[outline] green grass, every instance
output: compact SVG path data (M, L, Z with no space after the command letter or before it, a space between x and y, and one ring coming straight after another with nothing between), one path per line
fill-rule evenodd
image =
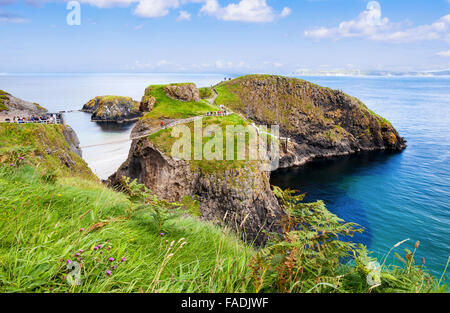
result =
M232 107L238 107L242 106L242 104L241 100L233 91L239 88L240 88L238 84L234 85L233 85L225 83L215 87L215 89L218 94L218 96L215 101L215 104L219 106L222 105Z
M131 204L125 195L108 189L98 184L77 178L59 178L55 184L45 182L39 172L28 166L19 167L0 167L0 196L2 203L0 210L0 292L162 292L243 292L249 289L249 281L247 264L254 251L225 230L206 222L201 222L193 217L180 217L167 224L164 229L165 234L162 238L147 215L143 214L128 219L126 213ZM66 281L66 260L76 261L75 254L81 249L85 251L81 255L85 266L81 271L81 285L72 287ZM106 272L113 263L118 266L109 278ZM93 251L95 245L103 245L102 249ZM168 248L174 240L174 245L168 254ZM123 256L127 262L119 262ZM107 261L111 256L115 262ZM182 242L187 243L179 249ZM91 231L95 224L98 228Z
M248 166L255 167L255 161L250 161L248 155L249 134L245 136L246 156L246 160L238 160L237 153L238 153L237 144L237 134L234 135L234 160L226 160L226 140L227 142L226 129L227 126L247 126L249 123L239 116L234 114L229 116L219 117L204 117L202 120L202 129L204 130L209 126L214 125L220 128L223 133L223 145L222 150L223 160L207 160L204 158L201 160L195 160L194 155L194 124L193 122L185 124L190 129L191 135L191 161L190 161L193 170L199 169L206 173L222 172L223 171L232 168L242 169ZM159 149L167 155L172 157L172 147L179 138L171 136L172 128L165 129L149 136L149 140ZM209 136L203 136L202 141L202 150L205 146L214 137L214 133Z
M127 213L130 207L136 206L124 194L113 191L95 182L73 177L61 177L55 181L49 181L33 167L25 164L18 166L0 166L0 292L78 292L89 293L108 292L117 293L160 292L196 292L200 293L219 292L257 292L259 284L264 284L264 292L280 292L279 285L270 283L274 267L265 275L255 276L255 257L258 252L239 240L227 230L187 215L170 220L163 228L164 236L160 235L150 216L145 212L129 217ZM323 268L312 260L305 259L308 273L325 273L334 280L335 287L316 282L316 275L305 279L304 284L313 288L299 288L303 292L368 292L370 287L366 285L364 269L368 260L362 249L358 254L357 265L350 263L331 268ZM446 292L445 286L438 287L434 279L424 283L429 275L418 266L412 264L404 268L389 266L382 270L382 284L370 292ZM80 274L81 282L80 286L70 286L66 280L68 273L67 260L83 264ZM289 246L281 242L272 247L283 247L289 251ZM316 224L327 225L312 215ZM269 246L265 251L277 252ZM294 279L291 284L299 286ZM302 245L308 246L307 242L302 241ZM264 251L260 256L267 257ZM94 250L100 244L102 248ZM111 263L108 258L115 258ZM109 269L112 275L107 275Z
M3 111L9 111L8 107L4 104L5 101L9 99L9 97L8 97L10 94L2 90L0 90L0 112Z
M213 93L211 89L212 88L206 87L202 88L199 88L199 91L201 99L208 99L213 97Z
M58 175L73 175L92 180L98 180L88 167L84 160L70 150L69 146L63 135L64 126L60 125L30 124L6 124L2 123L0 126L0 163L13 164L17 163L19 157L24 157L29 162L40 170L54 173Z
M167 96L164 90L165 85L155 85L147 87L145 97L155 97L156 103L152 110L143 117L145 119L154 119L158 120L163 119L182 119L205 114L205 113L219 110L217 106L211 106L207 100L203 100L200 102L186 102L175 100Z

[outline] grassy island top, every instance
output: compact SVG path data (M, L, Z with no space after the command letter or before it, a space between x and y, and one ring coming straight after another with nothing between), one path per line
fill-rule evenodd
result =
M139 102L134 100L130 97L111 95L106 95L104 96L99 96L92 99L86 104L85 103L85 108L93 108L95 105L97 101L99 106L100 107L102 107L106 104L128 104L131 109L135 110L139 110Z
M200 102L188 101L187 102L173 99L166 95L164 88L169 85L151 85L146 89L143 101L152 97L154 97L156 101L152 110L143 117L145 119L182 119L205 114L209 112L219 111L218 107L210 104L208 100L202 99ZM172 85L176 85L180 86L189 84L169 84Z
M205 131L209 126L214 125L222 130L223 139L221 143L211 148L211 152L216 152L216 149L222 149L223 160L207 160L204 158L201 160L195 160L194 155L194 122L192 122L185 124L190 130L191 135L191 166L193 170L199 169L206 173L220 172L228 169L235 168L241 169L247 167L255 169L256 161L249 160L248 153L248 146L250 138L250 134L245 134L245 146L246 160L238 160L237 156L238 152L237 144L238 132L234 133L234 160L226 160L227 135L226 130L226 126L249 126L248 122L236 114L234 114L227 116L218 116L204 117L202 120L202 129ZM171 137L172 128L167 128L149 136L149 140L159 149L167 155L172 157L171 150L174 144L180 137ZM207 145L211 142L216 134L214 132L209 135L203 135L202 140L202 151L206 150L210 151Z

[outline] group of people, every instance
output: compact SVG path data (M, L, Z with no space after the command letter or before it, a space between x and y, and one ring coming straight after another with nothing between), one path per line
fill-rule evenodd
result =
M220 109L221 109L220 111L212 112L208 112L207 111L206 116L227 116L228 114L228 113L223 105L220 105Z
M26 117L14 116L12 120L8 118L5 119L5 122L10 123L17 123L21 124L28 123L39 123L52 124L56 122L56 121L53 116L32 116Z
M221 111L211 112L208 112L207 111L206 116L224 116L228 115L228 112L225 110Z

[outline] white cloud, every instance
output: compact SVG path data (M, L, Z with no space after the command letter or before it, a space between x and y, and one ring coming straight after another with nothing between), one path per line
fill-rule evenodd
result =
M139 3L134 12L137 16L149 18L155 18L164 16L168 14L171 8L172 9L178 8L180 4L178 0L143 0L138 2Z
M180 11L178 16L177 21L190 21L191 19L191 14L189 12L185 11Z
M27 23L31 20L24 18L23 18L13 13L1 12L0 13L0 23L3 24L12 23L16 24Z
M232 3L222 8L217 0L205 0L205 3L199 12L214 16L221 20L228 21L254 22L258 23L265 22L272 22L278 17L273 8L267 4L267 0L241 0L237 3ZM279 16L282 18L288 16L291 12L291 8L285 7Z
M284 7L280 15L281 19L282 18L286 17L292 13L292 10L288 7Z
M437 53L437 56L444 57L450 57L450 50L446 51L444 51ZM450 0L449 1L450 3Z
M102 8L121 7L127 7L131 5L137 4L133 14L146 18L155 18L165 16L169 14L170 10L177 9L188 3L197 3L202 4L200 12L207 15L214 16L219 19L224 21L261 22L271 22L279 18L283 18L291 14L291 9L285 6L281 13L277 14L273 8L267 4L267 0L238 0L223 7L220 5L219 0L80 0L81 2ZM181 11L187 13L179 16L183 20L187 20L187 16L192 14L185 11Z
M437 21L429 25L424 25L402 29L400 24L390 22L388 18L382 16L382 12L380 4L376 1L370 1L365 9L356 19L341 22L338 26L329 28L325 27L320 27L304 31L305 36L315 39L331 38L336 39L355 37L360 37L372 40L385 41L406 42L422 40L450 40L449 30L450 28L450 14L442 17Z

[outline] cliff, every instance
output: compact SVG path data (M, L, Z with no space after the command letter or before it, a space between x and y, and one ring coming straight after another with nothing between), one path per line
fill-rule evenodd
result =
M7 92L0 90L0 113L7 114L10 116L24 116L28 117L31 115L42 115L48 112L48 111L37 103L30 102L17 98L13 96Z
M73 130L68 126L52 124L53 125L39 124L18 124L0 123L0 166L3 162L4 165L15 164L19 158L24 158L26 163L35 166L41 171L48 173L71 177L78 177L88 179L92 181L98 181L86 163L81 157L81 152L77 136Z
M115 122L120 123L137 121L142 115L139 109L139 102L135 101L131 98L118 96L100 96L90 100L90 101L83 106L81 111L85 112L92 113L91 120L97 122Z
M281 144L281 156L280 167L288 167L301 165L317 157L327 157L350 154L365 150L391 150L400 151L406 147L406 142L393 127L390 122L371 111L359 100L340 91L322 87L300 79L267 75L249 75L219 84L214 88L219 95L216 102L236 111L257 123L263 125L279 125L281 136L291 139Z
M171 136L171 130L160 128L159 120L180 121L187 117L203 115L204 111L198 102L187 103L184 96L176 98L173 91L165 86L149 86L144 97L154 97L154 105L135 126L133 135L149 133L149 136L140 137L133 141L128 159L106 183L119 188L121 179L124 175L144 184L160 198L172 201L180 201L187 196L199 198L202 217L231 226L250 241L262 244L267 240L266 232L278 231L278 221L283 214L269 184L270 173L262 160L225 161L181 160L171 155L171 148L177 139ZM289 139L280 142L281 154L280 167L286 167L300 165L314 158L347 154L365 150L385 149L400 150L405 149L405 142L389 122L369 110L362 102L339 91L324 88L302 80L275 76L252 75L225 82L213 87L218 95L211 111L219 111L217 105L223 105L237 113L227 116L202 117L203 130L212 124L224 130L228 126L247 126L252 123L280 126L281 136ZM193 134L193 122L189 119L185 124ZM211 137L202 140L203 147ZM228 143L224 137L223 147Z

